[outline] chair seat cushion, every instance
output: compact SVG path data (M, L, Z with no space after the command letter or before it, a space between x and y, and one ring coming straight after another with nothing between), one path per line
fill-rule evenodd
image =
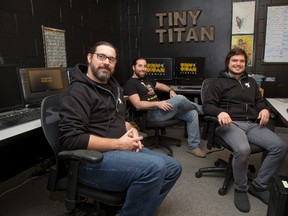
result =
M147 121L146 123L146 127L149 128L156 128L169 127L185 123L185 122L179 119L170 119L172 120L160 121Z
M101 202L105 203L119 206L123 204L125 200L126 194L126 192L118 192L108 191L104 191L84 185L80 183L78 183L77 190L77 194L87 197L97 200L101 200ZM67 186L67 177L64 177L57 181L56 188L59 191L65 191Z

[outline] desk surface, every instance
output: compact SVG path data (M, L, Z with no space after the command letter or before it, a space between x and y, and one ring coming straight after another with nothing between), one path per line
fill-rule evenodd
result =
M41 127L41 123L40 119L35 119L37 120L30 121L23 124L16 125L5 129L0 130L0 141L4 140L17 135L33 130Z
M281 119L286 126L288 127L288 98L266 98L267 102L271 105L271 108L279 114Z
M201 92L201 88L199 86L195 86L195 87L194 89L192 85L192 87L191 86L187 86L187 87L191 87L191 88L181 88L184 86L178 86L170 85L171 89L172 87L176 93L192 94L200 94Z

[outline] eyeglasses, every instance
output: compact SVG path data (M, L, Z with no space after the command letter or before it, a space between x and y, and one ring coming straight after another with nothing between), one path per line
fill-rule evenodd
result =
M96 54L97 58L98 59L102 61L106 61L104 60L108 59L109 63L114 64L117 62L117 59L113 57L109 57L104 54L100 53L95 53L97 52L93 53Z

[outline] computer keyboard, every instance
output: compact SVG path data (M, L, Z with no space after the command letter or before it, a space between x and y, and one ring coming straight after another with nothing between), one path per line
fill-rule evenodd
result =
M37 119L41 119L40 118L41 111L40 108L30 108L28 109L18 110L5 115L0 116L0 129L4 129L9 127L24 123Z

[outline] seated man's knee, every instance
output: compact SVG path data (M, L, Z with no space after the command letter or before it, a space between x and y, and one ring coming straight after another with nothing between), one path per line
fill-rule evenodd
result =
M233 151L234 157L241 158L244 160L248 159L249 155L250 157L251 151L251 150L249 146L239 145L239 149L238 147L237 149Z

